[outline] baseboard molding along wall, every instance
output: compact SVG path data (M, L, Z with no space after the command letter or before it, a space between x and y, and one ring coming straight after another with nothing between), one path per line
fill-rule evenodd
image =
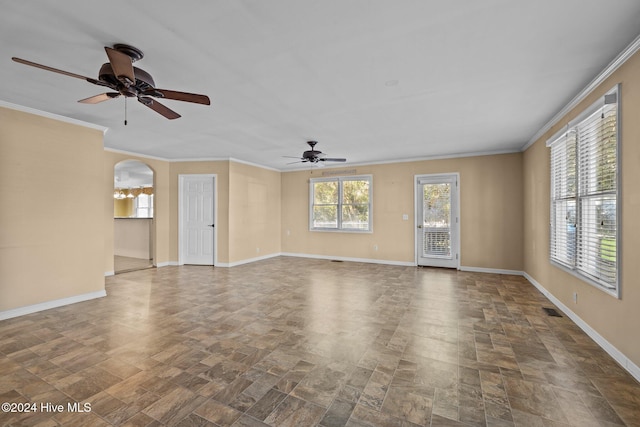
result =
M105 290L98 291L64 298L45 302L13 309L2 311L0 313L0 320L4 320L38 312L67 305L103 297L107 295Z
M460 266L459 269L460 271L473 272L487 273L496 274L511 275L522 276L525 274L521 271L513 270L500 269L486 268L478 267Z
M358 258L335 256L317 255L313 254L291 253L281 253L282 256L297 257L317 259L332 260L351 262L356 262L378 264L390 265L403 266L416 266L415 262L409 262L395 261L376 259Z
M218 263L214 265L217 267L228 268L260 261L277 257L283 254L279 253L275 253L273 254L269 254L258 257L236 261L229 263Z
M158 268L169 266L177 266L179 265L178 261L166 261L168 262L157 263L155 266Z
M620 351L597 332L568 307L564 304L533 278L525 272L523 274L525 278L554 304L603 349L637 380L640 381L640 368L629 359Z

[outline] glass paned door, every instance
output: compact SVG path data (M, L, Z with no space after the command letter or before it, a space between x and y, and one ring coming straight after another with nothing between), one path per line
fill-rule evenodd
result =
M416 230L417 252L418 265L456 268L458 266L457 253L458 220L457 207L457 175L439 175L435 176L422 176L417 178L417 215L418 221Z

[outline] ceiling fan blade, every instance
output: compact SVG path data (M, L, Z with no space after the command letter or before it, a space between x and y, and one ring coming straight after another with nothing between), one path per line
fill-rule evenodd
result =
M318 158L318 161L328 162L326 161L335 162L346 162L346 159L344 158Z
M84 80L91 83L102 86L111 87L104 82L85 76L69 72L55 68L40 64L30 61L15 57L12 57L12 60L18 63L34 67L64 75L75 78Z
M102 102L119 97L121 93L115 92L107 92L109 93L104 93L80 100L77 102L81 103L90 104L94 104Z
M144 95L156 96L168 99L194 103L206 105L210 105L210 100L208 96L204 95L184 92L161 89L156 88L145 92Z
M176 119L181 117L181 115L172 110L155 100L149 97L138 97L139 102L153 110L167 118L171 120Z
M131 57L117 50L108 47L104 47L113 70L117 78L120 80L130 84L134 84L136 80L131 58Z

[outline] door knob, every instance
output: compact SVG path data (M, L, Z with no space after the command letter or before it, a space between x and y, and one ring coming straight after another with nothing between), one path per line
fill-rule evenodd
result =
M209 224L211 225L207 225L210 227L215 227L215 224Z
M421 225L417 225L417 229L418 228L420 229L424 227Z

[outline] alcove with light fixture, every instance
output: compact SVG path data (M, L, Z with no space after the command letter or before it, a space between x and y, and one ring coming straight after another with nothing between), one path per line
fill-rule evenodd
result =
M154 225L154 188L153 184L154 172L149 166L142 162L135 160L126 160L115 164L114 169L114 191L113 195L114 211L114 270L116 274L153 267L154 263L153 247Z

